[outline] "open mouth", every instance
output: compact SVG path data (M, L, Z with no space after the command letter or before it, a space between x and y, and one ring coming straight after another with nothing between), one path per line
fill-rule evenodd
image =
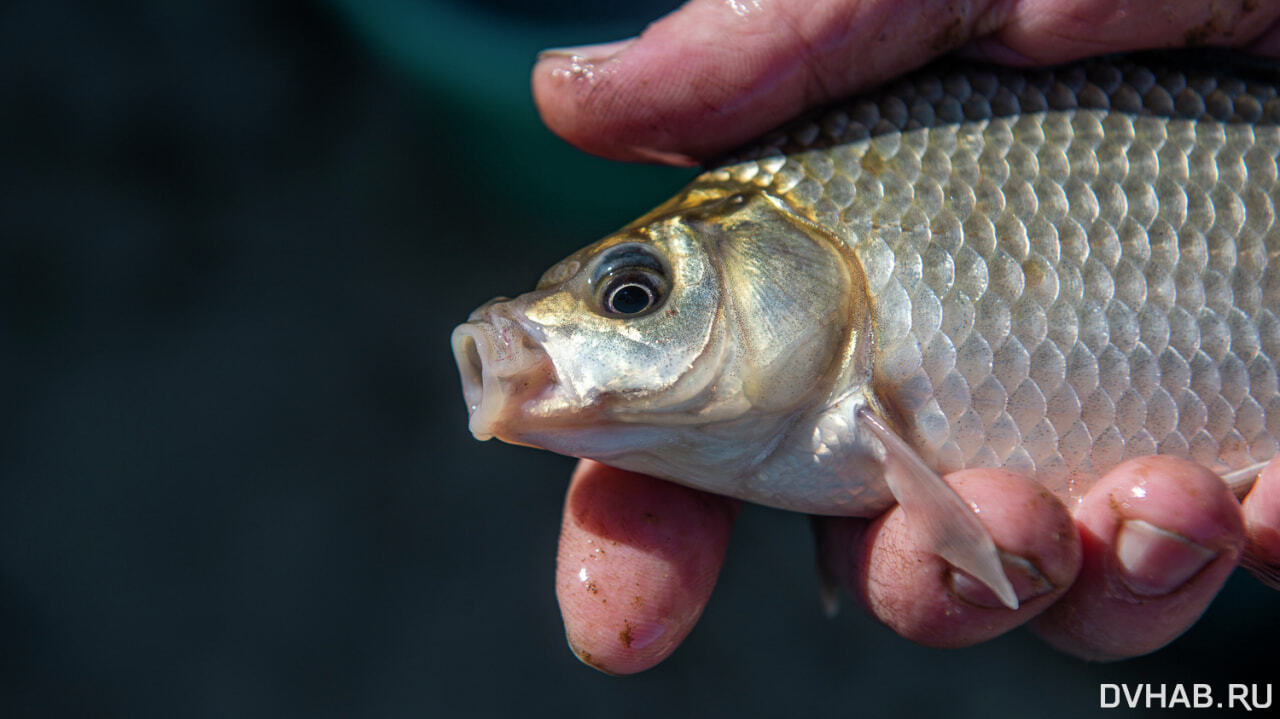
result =
M470 416L469 428L478 440L486 440L496 436L506 439L513 432L512 422L518 418L522 405L542 392L556 381L549 357L533 338L513 320L500 314L490 313L484 320L475 320L458 326L452 334L451 342Z
M465 331L460 327L453 333L452 342L455 358L462 381L464 396L470 414L474 414L480 406L483 396L483 364L474 333Z

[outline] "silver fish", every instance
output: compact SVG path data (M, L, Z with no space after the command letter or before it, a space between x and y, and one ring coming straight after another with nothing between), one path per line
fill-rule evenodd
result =
M1280 69L1242 58L1165 55L1099 59L1044 71L941 63L836 109L790 126L704 173L658 209L552 267L529 294L485 304L451 337L475 436L547 448L775 507L820 514L874 516L895 502L932 532L939 555L989 584L1011 607L1017 604L984 528L937 474L966 467L1004 467L1034 476L1067 500L1078 498L1098 476L1129 457L1158 453L1192 458L1242 489L1280 447L1280 226L1276 218L1280 192Z

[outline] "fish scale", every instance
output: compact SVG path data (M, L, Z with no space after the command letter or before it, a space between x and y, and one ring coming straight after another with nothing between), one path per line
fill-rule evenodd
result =
M694 181L694 185L761 187L853 248L873 303L874 387L924 461L942 472L968 467L1001 466L1031 474L1062 495L1077 496L1098 476L1127 458L1155 453L1189 457L1223 474L1273 458L1280 435L1280 393L1274 360L1280 357L1280 234L1275 215L1280 128L1280 99L1273 84L1189 69L1185 62L1106 60L1035 72L962 65L909 77L860 100L774 134Z

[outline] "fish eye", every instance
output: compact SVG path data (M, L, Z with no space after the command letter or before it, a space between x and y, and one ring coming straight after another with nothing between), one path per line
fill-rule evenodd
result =
M601 304L606 314L623 315L638 315L656 306L660 298L660 278L654 277L652 273L637 268L609 277L603 285L601 292Z
M667 274L664 263L645 246L629 244L614 248L601 258L593 274L593 279L599 311L606 316L623 317L641 316L658 307L665 299L668 288Z

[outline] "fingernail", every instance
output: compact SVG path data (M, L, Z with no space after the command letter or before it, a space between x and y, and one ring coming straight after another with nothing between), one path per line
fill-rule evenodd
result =
M1002 565L1014 589L1020 604L1053 591L1055 587L1028 559L1000 551ZM950 587L958 598L969 604L985 608L1005 608L1004 604L990 588L967 573L953 568L949 574Z
M1130 519L1123 523L1116 537L1115 550L1120 569L1119 575L1124 583L1137 595L1154 597L1168 594L1184 584L1218 556L1216 552L1142 520Z
M642 161L684 167L691 167L699 164L697 160L687 155L682 153L635 145L628 145L627 149L638 159Z
M540 63L543 59L555 58L568 58L588 62L594 62L606 59L615 55L634 41L637 37L633 37L617 41L587 45L551 48L545 49L539 52L537 58Z

